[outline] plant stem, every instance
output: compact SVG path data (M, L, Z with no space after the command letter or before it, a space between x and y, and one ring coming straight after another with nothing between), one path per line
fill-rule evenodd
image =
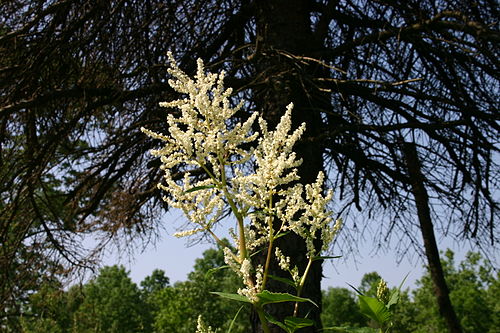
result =
M264 333L271 333L270 328L269 328L267 319L265 318L265 314L263 309L259 306L254 304L254 309L255 309L257 313L263 329Z
M270 235L269 242L266 260L264 270L263 276L262 285L261 289L264 290L267 282L268 275L270 263L272 255L272 251L274 239L272 232L271 230Z
M247 258L248 254L247 255L246 240L244 231L244 227L243 218L240 216L237 217L238 221L239 238L239 242L240 258L242 263L244 261L243 260Z
M308 263L304 272L303 276L302 276L298 286L297 287L297 296L299 297L301 296L301 292L306 280L307 276L312 265L313 259L312 257L309 257ZM294 312L293 316L296 317L298 314L298 310L299 304L297 301L295 304Z
M230 207L238 222L239 242L240 260L240 264L244 262L242 261L248 257L246 245L246 240L244 230L244 218L240 211L239 211L237 206L233 199L232 195L230 193L227 188L227 184L225 168L225 161L223 157L218 153L218 158L220 166L221 177L221 181L222 189Z
M264 269L262 285L261 290L265 290L265 288L269 271L270 262L272 257L272 253L274 238L274 218L270 218L269 221L268 225L269 229L269 242L266 260ZM271 192L270 195L268 205L268 212L272 214L273 202L273 192Z

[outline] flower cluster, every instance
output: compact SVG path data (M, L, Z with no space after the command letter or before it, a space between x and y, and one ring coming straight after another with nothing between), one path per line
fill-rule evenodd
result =
M275 250L275 255L278 261L278 263L281 269L285 271L288 271L290 268L290 257L284 255L281 251L279 247L276 247Z
M212 229L224 214L225 209L230 208L238 222L238 230L232 232L236 251L224 248L225 261L242 279L246 286L237 292L254 302L258 301L258 293L262 291L266 272L262 266L253 267L251 259L252 252L270 242L284 232L293 232L304 238L310 260L327 248L340 227L339 221L334 226L327 205L332 197L332 191L323 192L325 174L320 173L315 183L304 186L298 182L299 177L296 169L301 163L292 149L305 130L305 123L292 131L292 116L293 104L289 105L276 128L270 132L266 123L255 111L243 122L235 123L233 117L241 109L243 102L233 107L230 98L232 91L223 87L224 73L218 74L206 73L202 61L198 61L197 73L193 79L180 70L170 53L171 66L169 72L174 78L168 82L183 98L160 104L165 107L179 109L178 113L171 113L167 115L168 134L157 133L143 128L143 132L152 137L163 141L164 146L151 152L155 156L160 157L161 167L164 171L164 181L157 186L166 193L164 200L172 207L182 210L194 227L174 234L179 237L190 236L207 230L218 241ZM274 254L281 268L290 272L295 282L300 278L297 268L290 269L291 260L276 247ZM324 247L318 250L315 245L319 237ZM260 130L256 132L254 124L257 120ZM195 178L202 171L206 177Z
M240 269L238 273L242 278L245 285L245 288L238 289L238 294L247 297L251 301L255 303L258 302L258 298L257 294L261 292L262 283L263 279L263 268L260 264L253 273L253 268L250 260L248 259L244 259Z
M390 291L387 285L386 281L385 281L382 279L381 278L377 287L377 292L376 296L379 301L385 304L388 304Z
M203 63L199 59L197 73L194 80L187 76L177 65L171 54L169 53L171 65L169 72L175 79L169 80L169 84L177 91L187 97L169 102L160 103L162 107L178 108L181 116L177 117L172 114L167 115L168 134L161 134L144 128L140 129L149 136L164 141L164 147L151 151L152 155L160 157L162 163L161 168L165 171L163 183L157 186L168 194L163 198L171 207L182 209L190 221L202 227L193 230L193 232L209 229L221 216L225 203L224 199L225 173L225 164L242 164L252 157L252 152L240 147L255 140L259 133L251 133L251 128L259 114L253 113L245 122L229 127L228 120L241 109L242 103L233 108L231 106L230 97L232 90L223 88L224 74L205 74ZM210 175L207 179L191 184L191 174L200 169ZM181 181L172 175L171 169L184 170L184 177ZM200 188L206 189L203 191L193 191Z
M217 332L213 330L211 326L206 325L203 320L201 315L199 316L198 317L197 324L197 328L195 333L215 333Z

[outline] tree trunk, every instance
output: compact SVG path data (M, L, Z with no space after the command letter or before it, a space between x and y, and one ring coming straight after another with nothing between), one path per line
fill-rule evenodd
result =
M420 161L414 143L403 143L403 149L413 194L416 204L417 212L423 239L425 251L431 276L434 286L434 290L437 300L440 313L444 317L450 333L462 333L461 326L450 300L449 295L449 290L445 280L435 237L429 206L429 200L427 191L424 184L424 177L421 171Z
M294 59L288 58L290 54L303 56L322 46L313 41L309 13L306 7L310 1L296 0L256 1L256 53L253 61L255 65L257 86L253 91L256 106L272 128L276 125L290 103L294 104L292 119L294 128L298 127L302 122L306 122L306 131L294 150L303 161L298 171L302 183L311 183L315 181L319 171L323 170L323 147L312 143L306 138L317 136L321 131L322 122L320 112L331 107L328 96L321 93L311 84L313 75L321 75L321 69L310 65L300 64ZM275 243L285 254L290 257L303 273L308 260L305 243L295 235L290 234L278 239ZM311 299L321 307L321 286L322 270L321 261L315 261L301 295ZM300 332L309 333L318 332L321 328L320 314L322 310L306 302L299 305L299 316L313 319L317 326L301 329ZM266 311L276 318L281 320L293 314L293 304L279 303L267 307ZM295 293L290 287L280 282L269 280L267 286L269 290L274 291ZM270 274L290 278L274 263ZM258 318L253 318L254 332L262 332ZM271 332L283 332L279 327L273 327Z

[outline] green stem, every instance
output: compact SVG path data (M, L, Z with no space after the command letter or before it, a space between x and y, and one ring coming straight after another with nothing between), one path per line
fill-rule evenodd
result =
M244 226L243 219L240 215L238 218L239 242L240 258L241 262L248 257L246 245L246 240L244 232Z
M240 263L243 263L243 260L247 258L248 256L246 245L246 239L244 231L244 219L242 215L227 188L227 179L225 171L225 161L223 157L218 152L218 158L220 166L221 178L221 186L225 196L232 211L236 218L238 223L239 243L240 259Z
M261 290L265 290L265 288L267 281L270 263L272 256L272 251L274 238L271 230L270 235L270 236L268 248L266 260L264 270L262 283Z
M217 187L222 190L229 203L230 207L238 222L239 239L240 247L240 257L237 261L241 263L247 257L246 242L244 232L244 228L243 217L238 210L236 205L232 199L232 197L227 189L227 184L225 170L224 166L225 164L224 160L219 156L218 160L219 160L221 172L221 181L219 181L211 171L202 163L198 161L197 162L200 166L214 182ZM211 230L208 230L215 240L220 244L223 243L215 235Z
M274 218L270 218L269 221L268 228L269 226L269 242L266 260L264 269L263 278L261 289L261 290L265 290L266 285L269 272L270 260L271 262L273 246L274 238ZM268 207L268 213L272 215L273 201L273 194L271 191L271 194L269 198Z
M269 328L267 319L265 317L264 310L259 306L254 304L254 309L255 309L257 313L263 329L264 333L271 333L270 328Z
M313 260L312 257L310 257L308 263L304 272L303 276L302 276L298 286L297 287L297 296L300 297L301 295L302 289L304 285L308 274L312 265ZM292 316L296 317L298 313L298 311L299 303L297 302L296 301L294 311L294 315Z

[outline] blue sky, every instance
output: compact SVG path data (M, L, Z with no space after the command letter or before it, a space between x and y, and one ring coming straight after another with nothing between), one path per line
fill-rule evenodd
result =
M184 220L179 214L169 213L164 217L165 229L156 244L151 244L140 253L136 253L133 257L122 256L121 258L115 253L108 254L104 261L104 265L122 264L130 271L130 275L134 282L139 283L155 269L160 269L164 270L172 283L185 280L188 274L192 269L195 259L201 257L204 250L213 246L207 242L187 246L187 240L174 237L175 228L181 226ZM395 253L389 251L375 255L371 244L367 242L361 246L358 256L346 254L344 258L329 260L324 263L324 273L325 277L322 282L323 290L333 286L348 287L347 283L358 287L363 275L369 272L376 271L388 282L389 286L399 286L404 277L409 274L404 287L415 288L415 281L420 278L423 272L423 261L415 255L399 260ZM447 239L439 239L440 251L450 247L456 254L456 263L462 260L468 248Z

